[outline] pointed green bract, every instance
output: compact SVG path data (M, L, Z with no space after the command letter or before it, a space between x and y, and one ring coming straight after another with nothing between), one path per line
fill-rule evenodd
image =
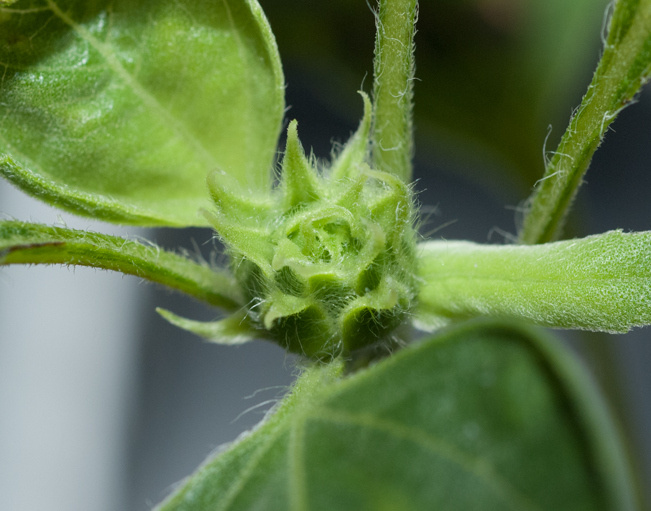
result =
M344 379L338 363L306 369L292 392L263 424L201 467L175 494L159 507L158 511L234 511L254 509L284 509L309 511L412 510L488 511L493 510L634 511L634 499L626 477L630 475L616 433L593 387L580 366L552 339L509 325L490 323L464 326L405 349L394 356Z
M120 223L179 226L207 224L197 209L209 204L204 179L218 167L234 177L245 188L262 194L270 188L270 173L284 109L284 81L274 38L256 0L177 0L59 1L22 1L0 11L0 173L28 193L71 212Z
M357 175L359 166L368 161L370 148L370 134L373 116L373 106L368 95L360 91L364 104L364 114L356 132L351 138L337 157L333 160L330 170L333 179L341 179L346 177L353 178Z
M294 119L289 125L287 132L287 139L284 157L282 163L282 185L285 189L285 205L288 209L312 202L319 199L318 183L317 178L313 170L313 166L306 156L303 148L298 137L297 123Z
M208 220L219 233L221 240L229 245L234 245L238 246L241 253L246 255L249 260L253 261L261 267L267 269L268 267L268 260L271 256L273 252L273 247L267 238L267 231L263 228L237 223L233 218L219 212L206 212L205 215Z
M528 209L520 236L521 242L530 244L547 242L558 237L566 214L594 154L609 127L623 108L630 104L641 88L651 75L651 0L617 0L614 7L603 55L586 94L578 110L571 120L568 128L529 201Z
M603 234L536 246L509 246L483 245L462 241L431 241L420 245L420 275L422 279L417 316L420 326L427 328L439 327L451 321L476 316L486 316L525 319L544 326L624 333L632 328L651 324L651 232L627 233L612 231Z
M111 270L140 277L180 291L210 304L232 310L240 307L241 297L231 276L223 270L195 262L187 258L164 250L153 243L147 244L99 233L13 221L1 221L0 226L0 265L23 264L48 264L79 265Z
M231 217L238 217L242 219L253 219L266 216L273 205L273 201L268 193L263 193L257 194L252 192L244 187L232 176L222 170L212 172L207 179L208 189L213 202L217 206L219 210Z
M244 312L236 312L229 316L223 319L209 322L197 321L184 318L162 308L157 308L157 312L164 318L172 324L184 330L188 331L217 344L232 345L242 344L251 341L260 335L253 329L248 321Z

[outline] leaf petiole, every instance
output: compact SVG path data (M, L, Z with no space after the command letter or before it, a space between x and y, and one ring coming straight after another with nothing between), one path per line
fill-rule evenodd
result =
M651 0L620 0L615 3L604 52L587 92L546 169L544 176L538 183L529 201L528 209L520 236L520 243L531 244L542 243L553 240L558 236L565 217L594 153L600 144L608 128L622 109L632 102L635 96L651 75Z

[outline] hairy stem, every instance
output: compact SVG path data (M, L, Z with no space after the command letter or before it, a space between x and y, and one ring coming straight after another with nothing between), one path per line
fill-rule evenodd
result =
M603 55L589 88L546 169L545 175L538 183L529 201L529 206L520 236L520 242L527 244L543 243L554 239L558 236L565 217L594 153L601 142L605 133L620 111L631 102L651 73L651 0L619 0L615 6Z
M231 310L237 309L240 305L240 299L231 276L224 271L194 262L187 258L164 250L153 244L149 245L109 235L15 221L0 222L0 265L23 264L55 264L88 266L137 276L176 289L204 302Z
M397 175L406 182L410 181L412 176L413 134L412 117L414 68L413 43L418 7L417 0L380 0L377 16L377 29L374 65L374 122L372 132L372 155L375 168Z

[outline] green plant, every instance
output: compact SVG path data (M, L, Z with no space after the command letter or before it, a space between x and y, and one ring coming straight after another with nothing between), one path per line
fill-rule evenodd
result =
M233 343L265 337L305 357L305 370L291 394L259 428L200 469L161 509L427 509L438 506L448 509L632 509L635 505L629 472L610 421L580 367L553 341L512 320L524 320L541 325L618 332L651 323L649 300L650 234L617 232L553 243L594 151L617 113L630 102L650 73L651 1L617 1L603 55L591 85L531 199L519 245L489 246L440 240L417 243L411 180L414 0L382 0L379 7L372 101L363 93L364 114L358 130L327 166L304 155L295 121L289 124L278 186L272 187L272 164L284 110L283 77L273 35L257 2L57 2L47 0L6 2L0 10L0 60L4 67L0 89L2 120L0 172L15 185L61 208L112 222L138 225L213 226L228 248L231 270L211 267L142 243L105 235L15 221L0 222L0 264L51 263L87 265L133 274L175 288L229 313L222 321L201 323L161 311L170 322L216 342ZM432 338L378 361L410 340L409 321L427 332L444 328ZM459 321L489 315L498 320Z

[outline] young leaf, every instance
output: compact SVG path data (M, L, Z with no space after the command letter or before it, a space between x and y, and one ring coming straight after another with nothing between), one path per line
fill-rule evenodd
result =
M546 169L545 175L538 183L535 191L530 199L530 204L520 237L521 242L529 244L541 243L555 239L558 235L564 219L593 155L610 125L622 109L631 103L643 84L647 82L651 74L651 0L617 0L614 7L603 55L587 92Z
M148 245L114 236L64 228L13 221L1 221L0 226L0 266L14 264L59 264L88 266L116 271L137 276L178 290L210 304L232 310L238 308L241 298L231 276L224 271L199 264L179 255L168 252L153 244Z
M159 507L159 511L282 509L308 511L402 509L484 510L633 510L634 506L628 470L612 424L582 368L556 343L531 331L502 324L484 323L463 326L407 349L355 375L341 379L338 363L307 369L292 392L265 423L200 468L177 493Z
M442 326L452 320L482 315L525 319L544 326L584 329L611 332L625 332L633 327L651 324L651 232L629 233L611 231L600 235L534 246L510 245L503 246L483 245L461 241L432 241L421 244L421 276L423 280L417 314L422 327Z
M28 193L71 212L120 223L179 226L207 224L196 211L209 203L204 181L209 172L219 168L236 177L248 190L265 192L270 187L270 172L284 109L284 81L274 38L257 0L196 0L126 1L38 0L0 8L0 173Z

